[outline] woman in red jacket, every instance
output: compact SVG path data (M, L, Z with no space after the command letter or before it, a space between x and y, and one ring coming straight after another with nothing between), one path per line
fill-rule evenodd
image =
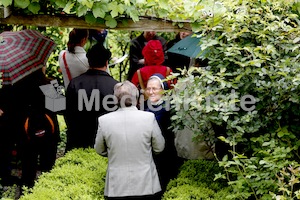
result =
M144 90L146 85L147 85L147 81L153 74L157 73L161 74L165 77L167 77L172 71L169 67L165 66L163 66L164 58L164 53L163 48L160 41L158 40L150 40L144 48L143 47L142 53L144 57L145 61L145 66L141 68L135 72L132 79L131 78L131 82L139 88ZM172 82L168 82L170 88Z

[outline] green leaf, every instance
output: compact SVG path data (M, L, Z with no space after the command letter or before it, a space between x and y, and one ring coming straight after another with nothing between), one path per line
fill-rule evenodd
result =
M222 118L226 123L227 121L229 117L230 116L223 116Z
M139 4L146 4L146 0L136 0L136 3Z
M279 139L280 138L284 136L286 134L282 131L279 131L278 134Z
M96 23L97 20L91 12L90 12L86 15L85 16L85 21L90 24L92 24Z
M93 7L94 2L89 0L78 0L79 4L80 2L82 6L85 6L90 9Z
M114 1L108 4L108 9L112 11L111 12L110 11L112 18L117 17L119 12L121 13L122 12L121 5L119 6L117 2Z
M5 7L7 7L11 5L12 5L12 0L2 0L0 4L1 6L1 4Z
M261 67L262 60L257 59L253 59L255 60L250 61L250 64L256 66L257 67ZM264 69L264 68L263 67L263 69Z
M115 28L117 25L117 21L113 18L111 16L107 16L106 18L105 16L106 23L105 21L106 26L110 27L111 28Z
M244 133L244 129L242 127L238 126L236 126L236 129L240 132Z
M271 143L272 142L263 142L262 146L269 146Z
M106 13L108 10L107 5L102 3L97 3L95 4L94 5L94 6L92 10L93 14L97 19L97 17L104 18L106 14Z
M219 174L215 174L214 182L215 181L219 179L226 179L226 178L225 174L217 173Z
M77 10L77 14L79 18L80 17L84 15L86 15L86 14L88 10L88 8L86 6L80 5Z
M129 13L129 15L134 22L140 21L139 20L139 14L137 10L131 10Z
M300 37L298 37L294 39L293 42L294 43L299 43L300 41Z
M168 16L168 10L164 9L159 9L158 12L160 18L164 18Z
M242 74L238 75L235 79L235 81L240 81L240 80L244 75L245 74Z
M118 16L118 11L116 10L112 10L110 13L113 18Z
M64 8L66 5L66 1L64 0L55 0L55 4L60 8Z
M283 72L277 72L277 74L281 75L286 77L287 75L287 73Z
M71 12L71 9L74 7L75 3L73 3L70 1L69 1L64 8L63 11L67 13L68 14L72 13Z
M194 32L198 32L202 30L203 28L200 23L194 22L195 23L191 23L191 27Z
M220 73L225 73L226 72L226 68L225 67L221 67L220 69Z
M124 0L124 4L126 5L130 5L131 4L130 0Z
M219 43L218 42L217 40L210 40L208 44L207 42L207 46L213 46Z
M40 10L40 4L36 2L31 3L28 7L28 10L32 12L34 14L38 14L38 13Z
M220 136L217 138L224 142L226 141L226 138L224 136Z
M19 8L23 9L27 8L30 4L30 1L28 0L15 0L14 2L14 6Z
M167 0L160 0L159 3L160 8L162 8L168 10L169 6L169 1Z
M117 2L113 1L109 3L108 2L107 6L109 10L117 10L118 4Z
M264 160L260 160L259 163L261 165L267 164L268 163Z
M286 126L282 128L281 127L280 131L278 131L277 135L279 136L277 137L281 137L280 138L284 136L285 135L289 135L289 132Z
M228 155L225 155L222 159L223 163L224 162L228 161Z

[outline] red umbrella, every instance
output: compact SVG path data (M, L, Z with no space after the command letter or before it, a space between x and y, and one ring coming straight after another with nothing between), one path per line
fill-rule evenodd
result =
M2 74L3 84L8 85L13 84L30 74L46 65L47 60L54 49L56 45L54 41L46 37L39 32L34 30L24 30L20 31L12 32L7 31L0 33L0 71Z

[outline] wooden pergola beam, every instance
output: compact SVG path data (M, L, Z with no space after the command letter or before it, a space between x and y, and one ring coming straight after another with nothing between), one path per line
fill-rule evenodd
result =
M89 24L82 18L74 16L65 16L43 15L28 15L24 16L18 15L11 15L6 18L0 18L0 24L21 25L28 25L44 27L55 27L76 28L99 29L111 29L104 24L96 23L98 24ZM118 23L117 27L113 28L115 30L145 31L170 32L182 31L191 30L190 24L187 22L180 22L183 26L180 28L172 23L175 22L153 18L141 18L138 22L134 22L130 19L128 19L126 25L122 23Z

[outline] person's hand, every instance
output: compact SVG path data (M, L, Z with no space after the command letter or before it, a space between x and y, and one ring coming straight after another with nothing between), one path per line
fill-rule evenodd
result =
M4 113L4 112L1 108L0 111L0 118Z

